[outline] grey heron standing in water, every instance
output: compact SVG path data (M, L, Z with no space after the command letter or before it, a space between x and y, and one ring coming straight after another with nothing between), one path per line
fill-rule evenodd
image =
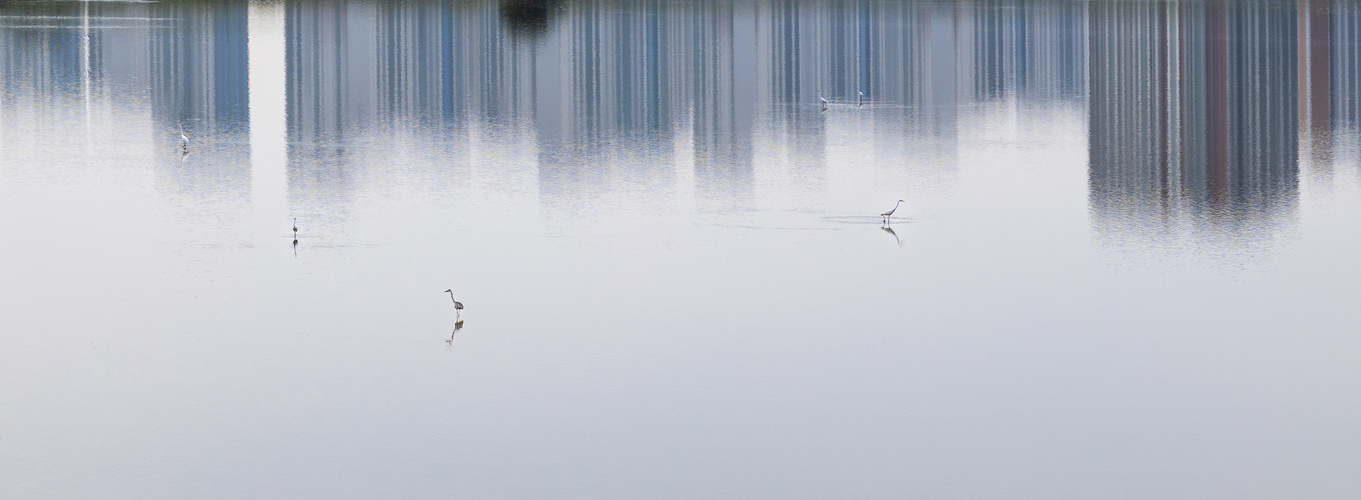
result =
M464 307L462 303L456 300L454 297L451 289L447 289L445 292L450 294L452 300L456 311L456 318L461 318L461 311Z
M905 202L905 200L899 199L895 205L892 209L886 212L881 214L882 219L883 217L883 222L888 223L891 216L894 213L901 203Z

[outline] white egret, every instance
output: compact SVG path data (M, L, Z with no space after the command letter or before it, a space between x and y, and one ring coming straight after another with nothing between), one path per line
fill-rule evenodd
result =
M827 110L829 102L824 98L822 96L819 89L818 93L818 97L821 105L821 110L823 111Z
M858 90L858 106L863 106L864 96L863 92L862 92Z
M450 294L452 300L456 311L456 318L461 318L461 311L464 307L462 303L456 300L454 297L451 289L447 289L445 292Z
M899 199L895 205L892 209L886 212L881 214L882 219L883 217L883 222L887 223L893 213L894 213L901 203L905 202L905 200Z
M185 133L182 125L179 125L179 129L180 143L182 151L187 152L189 145L189 138Z

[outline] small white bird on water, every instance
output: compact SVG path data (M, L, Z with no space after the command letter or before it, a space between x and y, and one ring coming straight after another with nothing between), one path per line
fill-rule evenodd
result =
M883 222L887 223L893 213L894 213L901 203L905 202L905 200L899 199L895 205L892 209L886 212L881 214L882 219L883 217Z
M179 125L178 129L180 138L180 143L182 151L187 152L189 145L189 138L185 133L182 125Z
M863 92L862 92L858 90L858 106L863 106L864 96Z
M452 300L456 311L456 318L461 318L461 311L464 307L462 303L456 300L454 297L451 289L447 289L445 292L450 294Z
M829 102L824 98L822 96L819 90L818 92L818 97L820 101L821 106L821 110L825 111L828 107Z

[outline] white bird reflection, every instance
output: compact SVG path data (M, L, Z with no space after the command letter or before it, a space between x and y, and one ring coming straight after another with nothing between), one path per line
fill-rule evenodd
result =
M882 230L888 233L894 237L899 247L903 246L903 242L901 239L891 227L887 225L881 226Z

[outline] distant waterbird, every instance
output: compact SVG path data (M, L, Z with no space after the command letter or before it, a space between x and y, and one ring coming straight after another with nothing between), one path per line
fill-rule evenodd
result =
M297 218L293 218L293 225L292 230L294 233L294 238L296 242L298 230L297 223Z
M862 91L858 91L858 106L863 106L864 99L864 95Z
M902 203L906 201L901 199L896 202L894 207L890 210L881 214L882 219L885 223L889 222L890 218L899 206Z
M818 90L818 98L820 102L822 112L823 111L827 110L829 103L821 94Z
M189 137L185 133L182 125L178 125L179 136L181 149L184 153L188 151L189 143Z
M447 289L444 293L449 293L453 302L456 312L456 319L459 319L461 322L461 312L464 308L463 304L454 298L453 293L451 289Z

